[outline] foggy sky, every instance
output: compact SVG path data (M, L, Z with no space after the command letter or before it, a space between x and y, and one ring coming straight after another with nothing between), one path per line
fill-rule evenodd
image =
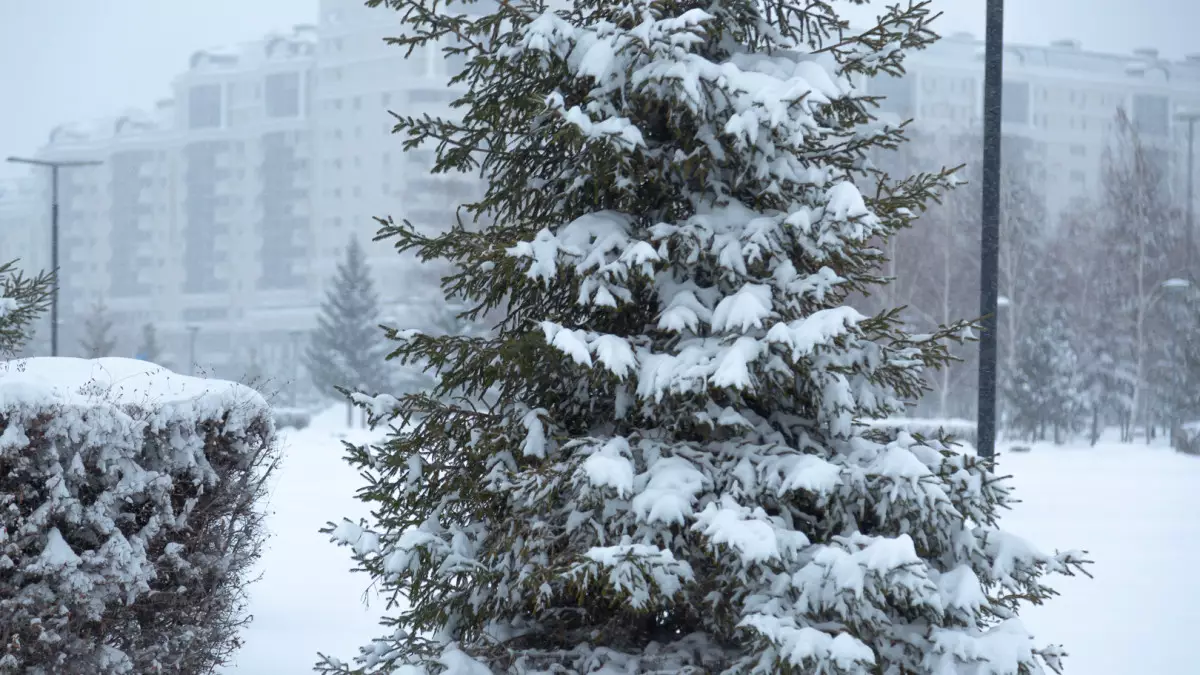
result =
M51 128L61 123L117 114L129 106L149 108L155 100L168 94L170 79L185 69L188 57L198 49L252 40L271 30L284 30L297 23L315 23L317 0L103 0L0 0L0 149L0 156L33 153L45 140ZM1085 49L1127 52L1139 47L1157 47L1166 56L1177 58L1200 49L1185 27L1200 25L1200 1L1185 0L1007 0L1006 38L1040 45L1061 37L1081 40ZM934 0L946 15L937 26L943 34L966 30L982 37L984 0ZM0 176L13 174L18 168L0 163Z

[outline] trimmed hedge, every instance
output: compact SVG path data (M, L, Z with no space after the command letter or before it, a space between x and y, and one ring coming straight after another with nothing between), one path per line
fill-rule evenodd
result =
M207 673L226 661L240 645L238 633L247 622L246 588L264 542L263 509L267 478L276 466L275 424L269 407L259 394L242 385L180 376L150 363L125 359L54 359L10 361L0 369L0 672L55 673Z

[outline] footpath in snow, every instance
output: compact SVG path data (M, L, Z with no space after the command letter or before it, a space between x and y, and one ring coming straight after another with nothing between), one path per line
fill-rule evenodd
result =
M369 509L353 498L363 479L344 460L343 440L357 443L383 438L386 432L345 428L345 408L338 406L315 418L311 426L301 431L289 429L282 432L283 458L271 496L269 526L272 533L260 565L264 577L250 589L253 622L245 633L245 646L240 650L235 665L224 672L249 675L293 675L312 672L320 651L349 661L359 649L383 630L377 623L385 608L384 599L371 594L368 608L363 601L369 582L368 575L350 572L353 564L347 549L337 547L318 531L330 521L369 516Z
M1164 448L1108 443L1095 448L1037 445L1030 454L1005 453L1000 458L1002 473L1013 475L1021 502L1005 519L1003 526L1039 545L1088 549L1095 578L1052 579L1062 595L1043 607L1027 609L1023 616L1040 643L1061 642L1071 655L1065 664L1067 675L1190 675L1199 672L1190 646L1195 627L1200 625L1200 579L1193 567L1200 554L1200 458L1186 457ZM362 479L344 462L340 439L360 442L383 434L344 428L344 409L334 409L316 419L309 429L284 432L285 454L271 502L273 537L262 560L263 578L251 591L254 620L235 666L226 672L253 675L293 675L312 671L318 649L348 661L362 644L382 633L376 622L384 607L383 599L372 595L369 609L362 604L368 577L350 572L349 551L336 547L317 531L328 521L367 515L353 496Z

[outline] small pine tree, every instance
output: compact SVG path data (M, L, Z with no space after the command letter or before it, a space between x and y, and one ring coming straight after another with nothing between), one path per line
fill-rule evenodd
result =
M398 123L412 145L438 139L438 170L482 171L489 190L465 211L492 221L481 233L460 227L427 236L405 223L384 228L400 248L455 264L442 288L476 312L503 308L494 329L474 337L393 332L401 361L425 363L440 376L434 391L365 401L377 422L399 417L385 446L350 448L373 519L327 528L389 597L407 598L353 668L328 657L319 666L324 673L729 673L1034 673L1058 664L1060 649L1036 647L1016 617L1021 605L1050 597L1042 576L1078 568L1078 554L1045 555L997 527L997 516L1011 500L1009 485L973 456L933 441L871 433L859 420L897 413L923 392L925 369L947 363L946 342L967 327L956 323L919 336L904 332L893 309L868 318L844 303L849 294L879 285L880 251L868 242L888 239L951 182L949 171L888 180L863 159L872 148L903 142L903 130L874 122L870 101L849 83L861 77L900 72L902 54L932 42L925 3L884 9L879 25L862 34L848 32L831 2L628 3L590 0L552 11L542 4L498 3L489 15L443 14L435 0L390 0L408 24L399 45L424 50L456 38L468 53L460 118L403 117Z
M17 261L0 264L0 356L9 357L16 355L30 338L33 324L44 311L49 308L54 284L54 276L49 273L43 273L33 277L27 277L17 267Z
M384 362L389 347L379 324L379 300L373 285L363 249L356 238L352 238L346 250L346 256L328 290L306 356L306 365L315 386L325 395L332 396L341 389L373 395L387 391L392 384L391 371Z
M106 305L103 301L96 301L84 321L84 336L80 342L85 358L98 358L112 356L116 348L116 339L112 336L113 326L113 321Z
M157 339L156 328L152 323L148 323L142 326L142 335L140 344L137 350L137 358L142 360L161 365L162 356L160 347Z
M1012 372L1005 377L1003 394L1012 429L1030 440L1045 440L1049 431L1055 443L1064 442L1066 434L1076 428L1079 414L1083 406L1083 382L1078 358L1071 340L1068 327L1062 316L1056 313L1042 312L1015 345Z
M1184 424L1200 421L1200 295L1194 286L1165 288L1160 302L1162 321L1155 326L1157 347L1151 356L1150 380L1154 404L1163 424L1174 438Z

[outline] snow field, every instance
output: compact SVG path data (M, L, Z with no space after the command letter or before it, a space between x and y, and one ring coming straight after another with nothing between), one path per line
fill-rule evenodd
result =
M1189 638L1200 623L1200 579L1192 567L1200 556L1200 461L1162 447L1105 443L1095 448L1035 445L1029 454L1002 453L1000 474L1012 474L1021 503L1001 521L1004 528L1042 547L1084 548L1095 563L1090 569L1095 578L1053 578L1053 586L1063 594L1046 605L1027 609L1021 617L1040 642L1062 643L1069 655L1065 662L1066 675L1190 675L1197 672ZM382 436L377 432L343 429L345 411L339 406L318 417L307 430L284 432L285 453L271 502L273 537L262 560L263 578L251 591L254 620L232 673L251 675L289 675L311 671L318 649L347 661L365 643L382 632L376 624L384 600L372 595L369 610L362 603L368 577L352 572L348 549L337 547L317 531L329 521L368 515L352 496L362 479L342 461L341 439L357 442ZM623 471L599 472L613 482L624 482Z

